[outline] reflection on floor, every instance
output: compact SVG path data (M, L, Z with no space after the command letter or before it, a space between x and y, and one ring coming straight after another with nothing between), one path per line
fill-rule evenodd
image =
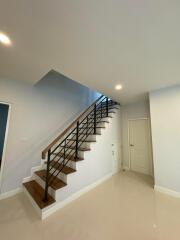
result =
M120 172L93 190L87 193L48 218L43 221L39 220L38 216L27 199L23 194L4 200L0 201L0 239L5 240L53 240L57 239L64 240L134 240L180 240L180 200L160 193L154 192L151 178L147 176L130 172Z

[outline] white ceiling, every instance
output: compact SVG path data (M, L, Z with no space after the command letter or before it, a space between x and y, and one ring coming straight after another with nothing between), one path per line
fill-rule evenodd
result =
M103 93L123 103L127 103L141 99L151 90L172 85L180 84L180 0L82 0L0 0L0 31L6 32L11 38L13 42L13 46L8 48L0 45L0 76L25 81L36 82L51 69L53 69L69 77ZM114 86L119 83L123 84L123 90L118 92L114 90Z

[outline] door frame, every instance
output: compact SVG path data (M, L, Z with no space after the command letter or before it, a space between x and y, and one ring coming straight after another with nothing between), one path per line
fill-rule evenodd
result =
M128 119L128 158L129 166L129 170L131 170L131 164L132 166L131 162L130 147L129 148L130 138L130 121L145 120L149 121L148 122L149 134L150 139L151 137L151 132L150 123L150 119L147 117L143 117L145 118L138 118ZM152 174L152 167L151 165L150 173L151 176ZM151 147L151 143L149 147L150 149ZM150 154L149 152L149 157L151 157ZM151 161L152 163L153 162L152 158ZM152 165L153 163L150 164Z
M6 129L4 141L4 144L2 157L0 171L0 194L1 192L2 180L4 167L5 163L6 155L7 142L9 130L10 123L11 109L11 104L7 102L1 101L0 100L0 104L4 104L9 106L7 120Z

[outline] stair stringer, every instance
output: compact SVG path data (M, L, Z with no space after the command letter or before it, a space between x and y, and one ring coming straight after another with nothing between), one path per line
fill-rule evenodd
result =
M119 123L119 114L118 114L120 110L116 109L116 114L113 114L113 118L108 119L109 123L106 123L105 126L106 128L101 130L101 135L96 135L96 142L90 144L91 151L85 152L84 155L84 161L77 162L77 172L67 175L67 186L61 189L55 191L55 197L56 203L51 207L51 206L42 210L42 219L48 216L71 201L75 199L81 195L94 187L99 183L111 176L112 176L113 172L112 144L115 140L115 134L117 134L117 126ZM119 145L120 148L120 142Z
M30 200L40 216L43 219L50 215L67 204L81 195L86 192L93 188L103 181L110 177L113 173L112 152L112 146L111 146L114 141L114 135L117 134L117 126L119 123L119 117L120 109L116 109L114 113L110 113L111 119L110 117L106 119L110 123L105 123L105 128L100 130L101 135L93 136L93 139L97 141L90 144L91 151L84 152L84 160L76 163L77 167L77 172L67 175L67 186L61 189L54 191L53 195L56 201L55 203L41 210L34 201L27 191L24 189ZM22 181L26 182L30 180L35 179L34 174L35 171L45 168L44 161L45 160L41 160L41 165L37 167L31 168L31 176L30 176Z

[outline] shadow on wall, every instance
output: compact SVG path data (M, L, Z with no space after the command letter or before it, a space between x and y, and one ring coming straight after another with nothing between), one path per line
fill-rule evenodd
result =
M65 100L68 94L69 97L69 94L73 95L78 100L82 103L84 102L85 106L90 105L94 99L98 98L101 94L99 92L92 90L85 86L61 74L53 70L52 70L46 74L39 82L35 84L35 87L38 91L50 94L50 92L52 97L54 92L54 96L55 96L59 93L63 98L63 95ZM81 99L79 99L79 94L81 95Z

